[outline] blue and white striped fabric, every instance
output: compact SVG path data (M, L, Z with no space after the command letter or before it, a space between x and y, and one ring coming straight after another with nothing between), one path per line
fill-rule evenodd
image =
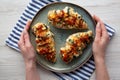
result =
M10 47L18 51L19 51L18 45L17 43L20 37L21 33L25 26L27 21L32 19L39 9L46 5L47 4L54 2L61 1L59 0L30 0L30 1L22 15L20 17L13 29L8 37L6 41L6 44ZM95 69L95 65L93 57L91 57L88 62L83 65L83 66L76 70L72 72L68 73L59 73L51 72L54 74L59 78L57 79L64 80L86 80L90 79L91 76ZM105 25L110 36L111 38L114 34L115 30L106 24Z

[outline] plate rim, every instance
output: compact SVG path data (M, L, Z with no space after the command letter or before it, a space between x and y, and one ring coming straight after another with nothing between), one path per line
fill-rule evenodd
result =
M79 7L85 11L90 17L91 18L93 23L95 24L93 25L96 25L95 21L92 17L91 15L86 9L79 5L73 3L67 2L53 2L49 4L47 4L38 10L38 12L36 13L31 21L31 25L33 23L39 12L43 10L45 8L51 5L58 4L68 4L73 5ZM54 72L63 73L71 72L83 66L92 56L92 50L89 56L88 56L86 60L84 60L81 64L77 66L73 69L71 70L72 69L66 70L56 70L46 66L40 63L39 62L37 58L36 57L36 62L41 66L46 69ZM30 24L30 29L32 27ZM29 32L30 34L30 30L29 28ZM95 26L94 29L95 31ZM30 39L30 41L31 41L31 40ZM37 53L36 54L37 56ZM39 55L39 54L38 53L38 55Z

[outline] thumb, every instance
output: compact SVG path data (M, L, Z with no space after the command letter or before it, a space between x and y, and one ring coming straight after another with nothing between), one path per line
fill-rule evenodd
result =
M102 32L99 21L96 26L96 33L95 40L96 40L100 39Z
M28 31L30 27L31 21L27 21L27 23L24 29L24 30Z

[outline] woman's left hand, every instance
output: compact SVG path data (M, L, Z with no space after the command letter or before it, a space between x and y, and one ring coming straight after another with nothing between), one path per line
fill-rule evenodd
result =
M29 63L34 62L36 61L35 58L36 60L35 55L35 51L30 41L28 32L30 25L30 23L32 22L28 21L22 33L21 34L20 41L19 39L18 45L20 49L24 59L25 63L28 63L31 62Z

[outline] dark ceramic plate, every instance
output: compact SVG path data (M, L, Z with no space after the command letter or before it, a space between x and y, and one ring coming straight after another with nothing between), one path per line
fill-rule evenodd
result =
M83 8L77 5L71 3L61 2L57 2L55 3L54 3L47 5L38 11L38 12L33 19L31 24L29 34L30 32L30 38L31 42L34 47L35 48L36 48L35 37L32 33L31 27L37 23L40 22L47 24L49 26L50 26L51 31L53 32L55 36L54 36L56 47L56 52L57 62L55 63L51 63L46 60L38 54L37 53L36 51L37 61L41 66L42 66L47 69L55 72L69 72L76 69L77 68L81 66L87 61L88 61L92 54L92 43L88 45L88 47L84 50L82 55L77 58L74 58L74 60L68 64L65 63L61 60L59 52L60 47L61 47L65 45L65 41L68 36L74 33L82 31L80 30L68 30L58 29L49 24L47 19L47 15L49 10L58 9L62 9L66 7L66 6L74 8L75 10L76 11L83 16L83 18L87 23L89 27L89 29L93 31L93 35L95 32L95 28L94 30L95 24L95 23L90 14Z

